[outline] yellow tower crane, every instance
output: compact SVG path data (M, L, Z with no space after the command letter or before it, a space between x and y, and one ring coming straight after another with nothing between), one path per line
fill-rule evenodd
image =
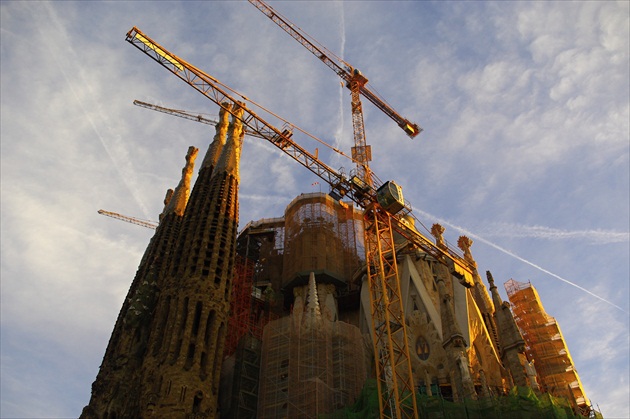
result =
M393 232L396 232L449 268L452 275L458 278L463 285L472 286L472 267L451 248L437 246L405 220L411 215L411 206L405 203L399 187L391 181L380 184L377 178L373 177L373 184L368 183L355 174L349 178L330 167L292 140L295 126L285 120L282 130L269 123L247 106L243 106L244 112L240 118L250 134L255 133L277 147L330 185L331 193L351 200L364 210L367 278L371 303L372 332L379 397L380 416L386 418L419 417L409 354L409 348L396 260ZM127 33L126 40L172 73L219 106L224 102L258 105L216 79L173 54L134 27Z
M157 223L151 221L138 219L133 217L122 215L117 213L104 210L100 209L97 214L99 214L107 216L127 222L135 224L144 227L152 229L156 229L158 225Z

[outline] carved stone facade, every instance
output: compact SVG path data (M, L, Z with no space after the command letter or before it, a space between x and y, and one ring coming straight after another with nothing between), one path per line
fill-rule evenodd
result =
M413 247L401 247L398 253L399 276L408 326L408 335L414 380L420 392L430 395L439 394L455 401L482 398L507 392L513 384L513 376L519 377L519 385L529 385L520 379L523 365L515 362L523 353L519 341L518 330L496 327L508 323L511 316L508 309L495 313L496 302L492 302L491 297L475 269L473 273L474 286L467 288L449 274L448 270L431 256ZM477 267L470 250L473 241L462 235L459 242L465 257L472 266ZM431 228L437 247L446 246L442 235L446 229L436 224ZM367 325L369 309L368 295L363 293L362 310ZM369 334L369 329L364 328L363 332Z
M83 409L82 418L160 417L213 418L217 416L219 375L214 373L221 369L235 259L236 239L238 223L238 200L239 164L243 133L240 117L244 110L238 105L224 104L214 139L208 150L189 200L188 193L196 149L189 150L179 186L167 197L159 226L145 254L121 311L92 391L91 403ZM228 127L230 112L234 115Z

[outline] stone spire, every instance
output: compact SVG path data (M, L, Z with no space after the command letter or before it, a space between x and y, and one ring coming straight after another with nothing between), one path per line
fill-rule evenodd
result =
M436 263L433 268L436 278L436 282L440 303L440 312L442 327L442 332L443 340L442 345L447 355L453 392L459 398L476 398L474 386L470 374L466 346L466 342L456 318L452 295L452 277L447 267L440 263ZM440 224L433 224L431 231L436 240L436 246L445 249L446 245L442 236L445 230Z
M529 382L525 367L527 363L525 352L525 343L517 326L508 302L503 302L496 286L491 272L487 271L486 273L495 308L495 320L498 328L500 347L500 355L504 365L511 373L514 384L518 386L529 386Z
M219 122L215 128L215 134L202 163L197 180L190 195L189 203L186 207L186 213L183 220L180 235L175 253L170 269L172 274L183 274L182 269L185 258L184 251L187 245L198 233L193 224L203 219L213 197L210 190L212 176L216 165L222 153L227 140L228 132L230 128L229 119L231 110L233 105L229 103L223 103L219 113ZM187 256L193 258L198 258L198 255L190 254ZM206 223L201 223L204 227Z
M458 391L455 392L463 398L476 398L476 394L469 370L466 346L466 343L456 318L451 294L445 282L451 278L448 270L444 265L438 264L434 267L437 271L437 277L436 281L440 300L440 309L442 324L443 341L442 345L446 352L449 362L449 366L456 380L450 384Z
M305 326L317 328L321 323L322 318L318 295L317 291L317 287L314 272L311 272L309 277L308 292L306 308L306 314L304 318Z
M478 305L482 312L493 313L494 311L494 306L487 290L481 279L477 269L477 264L471 253L472 240L466 236L460 236L457 243L459 248L463 251L465 260L472 266L474 267L473 277L476 291L478 295L475 295Z
M241 153L244 132L241 118L244 112L243 105L239 103L236 103L232 112L233 118L229 128L229 137L216 162L215 173L225 172L232 176L236 179L240 179L239 170L239 164Z
M457 243L458 247L463 251L465 260L473 267L473 277L474 285L470 291L479 309L486 327L491 337L496 350L499 351L500 347L497 328L494 316L495 309L487 289L482 281L477 269L477 264L473 257L470 249L473 243L471 239L466 236L460 236Z
M113 331L98 374L92 388L92 395L90 401L81 414L81 418L124 417L141 417L142 408L138 403L141 395L142 365L147 353L147 347L151 329L155 327L153 313L156 307L159 293L164 284L166 268L169 264L181 224L190 182L189 174L191 173L197 152L192 146L188 151L181 181L175 192L170 188L165 199L165 208L160 217L160 222L153 237L147 247L122 307Z
M188 149L186 157L186 164L182 171L182 177L178 185L168 200L163 212L163 215L172 212L179 216L183 216L188 200L189 196L194 165L199 149L192 146Z
M241 106L232 107L232 122L227 125L229 105L224 105L221 111L221 120L212 144L208 150L185 212L181 232L177 240L177 251L161 291L155 314L155 323L148 343L150 355L145 358L142 396L140 401L141 415L135 416L217 418L219 380L229 316L229 304L234 271L238 217L238 170L242 139Z
M200 170L208 167L213 168L217 161L226 142L226 137L228 126L230 113L229 112L233 105L229 103L223 103L219 112L219 122L215 127L215 136L207 151L201 166Z
M159 219L161 223L162 219L165 215L165 211L170 202L172 198L174 193L174 189L169 188L166 193L165 196L163 203L164 203L164 207L163 212L159 215Z

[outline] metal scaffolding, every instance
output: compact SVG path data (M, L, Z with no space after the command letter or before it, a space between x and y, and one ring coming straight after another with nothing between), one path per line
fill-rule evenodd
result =
M359 395L366 378L366 372L363 339L357 327L343 322L332 322L324 320L315 326L296 322L296 316L289 316L269 323L263 334L258 412L258 418L288 417L293 418L314 418L352 404Z
M559 326L555 319L546 313L535 288L529 282L525 283L511 279L504 284L510 301L513 307L514 317L526 343L526 352L528 360L535 362L535 368L542 391L551 393L556 396L567 398L573 405L576 413L587 414L591 410L590 403L586 396Z
M300 195L289 204L285 212L285 234L283 276L283 285L288 283L300 275L307 277L311 271L325 272L329 276L346 283L350 280L363 259L362 240L361 215L352 205L342 204L323 193L311 193Z

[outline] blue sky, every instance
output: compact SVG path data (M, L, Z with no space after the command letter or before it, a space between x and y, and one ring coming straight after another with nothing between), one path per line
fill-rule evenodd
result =
M367 76L370 85L404 116L426 129L413 141L370 103L364 103L366 135L373 152L372 168L382 180L397 180L424 225L439 221L447 228L445 239L454 244L464 232L474 239L472 250L481 271L491 270L496 281L530 281L538 290L548 313L559 321L587 395L606 417L630 417L629 358L629 180L629 3L624 1L536 2L303 2L270 2L273 7ZM100 208L144 219L157 220L166 190L177 185L189 144L206 150L214 131L211 127L135 107L133 99L216 116L217 107L124 41L125 33L134 25L171 51L293 123L347 152L352 142L348 91L341 87L337 76L247 2L75 2L1 1L1 331L0 417L77 417L86 403L118 312L152 231L96 214ZM246 139L242 157L240 199L241 226L253 219L278 216L298 193L314 191L315 176L261 140ZM294 138L332 167L352 169L351 163L301 135Z

